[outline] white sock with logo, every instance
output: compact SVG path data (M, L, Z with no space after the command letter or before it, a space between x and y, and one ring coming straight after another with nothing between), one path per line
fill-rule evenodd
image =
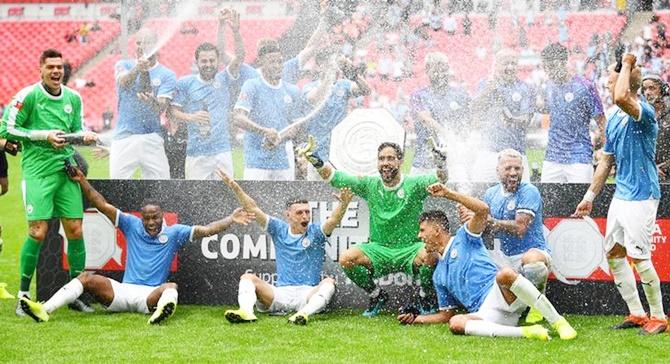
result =
M490 337L522 337L523 333L521 327L511 326L507 326L481 320L469 319L465 325L465 334L468 335Z
M643 289L650 308L650 316L654 318L665 319L662 300L662 295L660 285L660 280L651 260L644 260L637 263L636 267L641 280Z
M316 312L320 311L328 304L335 292L335 285L329 282L323 282L319 287L317 291L312 296L304 307L300 311L304 312L305 314L310 315Z
M63 306L69 304L73 302L82 294L84 289L82 284L80 280L75 278L65 285L60 289L45 303L44 302L43 308L49 313L50 313Z
M627 305L631 315L638 316L645 316L646 314L642 306L636 284L636 282L633 271L626 258L616 258L607 260L614 279L615 284L621 296Z
M253 313L253 307L257 300L255 285L251 280L247 279L241 279L239 284L238 297L238 302L241 310L249 313Z

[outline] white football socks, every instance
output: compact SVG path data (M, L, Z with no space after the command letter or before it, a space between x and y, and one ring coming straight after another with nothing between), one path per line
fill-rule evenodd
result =
M255 285L251 280L247 279L241 279L239 284L238 297L238 301L240 308L246 312L253 313L253 307L257 300Z
M637 289L636 282L633 271L626 258L616 258L607 260L614 279L615 284L621 296L626 303L628 307L630 314L636 316L645 316L646 314L642 306Z
M560 319L561 317L557 312L554 307L544 294L543 294L526 278L519 274L516 279L510 287L510 291L515 294L517 298L527 305L538 310L548 322L552 324Z
M335 290L335 285L329 282L321 284L316 292L312 296L304 307L300 311L308 315L321 311L328 303L334 294Z
M71 303L75 301L83 292L84 288L80 280L76 278L74 278L55 293L43 306L44 309L49 313L50 313L63 306Z
M522 337L523 335L522 328L515 326L507 326L481 320L475 320L471 319L466 322L465 327L465 334L468 335L490 337Z
M643 260L636 264L636 267L641 280L643 289L650 308L650 316L655 318L664 319L666 317L663 309L662 296L659 277L651 261L652 260Z
M163 291L158 301L157 306L158 307L160 307L171 301L173 301L177 302L178 300L178 291L174 288L168 288Z

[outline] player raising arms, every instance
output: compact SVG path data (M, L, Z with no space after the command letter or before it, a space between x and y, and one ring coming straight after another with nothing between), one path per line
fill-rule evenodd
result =
M608 211L605 244L608 261L617 289L628 306L629 314L624 321L613 328L620 329L642 327L641 334L658 334L667 330L668 324L663 308L659 277L651 261L652 236L660 197L660 189L655 161L655 155L658 126L653 107L645 101L638 98L637 93L642 83L640 67L636 67L636 57L631 54L624 54L621 64L609 66L608 88L618 109L608 117L603 153L588 190L576 209L574 216L585 216L591 213L594 199L601 191L612 167L616 161L616 189ZM626 257L630 257L636 267L650 308L650 319L646 314L640 300L633 271Z
M159 324L171 316L176 309L178 295L176 283L166 282L171 264L177 251L186 243L222 232L235 223L245 225L254 218L253 214L237 208L230 216L203 226L188 226L179 224L168 226L164 225L162 209L159 202L148 200L144 202L141 211L141 218L122 212L107 202L101 194L92 187L80 171L76 169L77 175L72 179L78 182L87 200L119 228L125 235L128 248L126 266L122 283L100 275L84 272L61 288L44 304L36 303L24 297L20 301L22 309L37 322L49 321L49 314L64 305L74 301L85 291L90 293L111 312L126 312L153 313L148 322L150 324Z
M271 285L253 274L247 273L243 274L240 279L238 295L239 309L225 311L225 318L232 323L252 322L257 320L253 310L254 303L259 310L274 313L286 313L290 311L298 311L287 320L296 325L306 325L310 315L319 312L325 308L335 292L335 281L331 278L320 279L325 255L324 249L326 240L341 221L353 196L349 189L343 189L337 198L340 202L331 215L322 225L310 223L311 209L307 200L299 199L289 200L286 205L286 222L263 212L252 198L246 194L238 184L221 169L217 173L224 182L229 186L244 209L255 214L257 223L271 236L276 252L277 281L276 286Z
M31 282L37 263L42 244L48 232L48 220L59 217L69 244L67 257L70 268L70 277L74 278L84 269L86 256L82 230L83 205L79 186L68 178L64 168L68 164L77 164L74 160L74 149L63 134L77 133L79 138L88 143L93 143L97 138L95 133L83 131L83 112L81 95L62 84L64 65L62 54L55 49L47 49L39 56L41 81L22 89L13 99L5 114L1 134L22 144L23 198L29 231L20 253L20 284L19 297L28 296ZM78 301L71 308L81 311L92 312L83 302ZM16 310L17 315L23 315L18 303Z
M387 294L375 284L374 279L396 272L402 272L411 277L418 275L421 283L420 304L423 311L432 311L435 307L435 297L431 280L435 259L426 253L423 243L417 239L418 226L416 222L423 209L423 203L428 196L426 187L436 182L445 178L444 164L440 165L437 172L432 174L403 176L400 171L403 160L403 152L398 144L385 142L379 146L377 155L379 176L356 177L335 169L332 165L324 163L313 151L316 143L312 140L307 146L299 151L318 171L322 178L337 188L348 187L357 195L365 199L370 211L370 242L347 249L340 257L340 263L346 275L357 285L366 291L370 297L369 308L362 314L367 317L377 316L388 298Z
M472 218L464 225L459 228L455 236L449 235L449 223L445 212L434 210L423 213L419 219L419 238L425 243L426 251L431 254L437 254L439 258L433 277L440 309L438 313L430 315L418 315L414 313L403 313L397 317L402 324L418 324L449 323L450 330L455 334L486 336L526 337L531 339L548 340L548 332L544 327L537 325L522 327L516 326L523 310L529 305L541 313L564 340L574 339L578 334L563 317L559 315L546 297L528 280L509 267L498 270L485 248L481 235L487 225L489 208L483 201L454 191L441 184L435 184L428 187L428 191L435 197L443 197L460 204L474 212ZM455 314L459 307L467 310L467 314Z

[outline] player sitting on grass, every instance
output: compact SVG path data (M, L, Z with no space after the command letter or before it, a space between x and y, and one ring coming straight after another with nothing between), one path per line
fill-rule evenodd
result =
M335 292L335 281L331 278L320 279L325 253L324 249L327 238L340 222L353 195L348 189L343 189L337 198L340 202L326 222L321 225L310 222L311 209L307 200L296 199L288 201L286 205L286 222L266 214L257 206L256 202L243 191L240 186L221 169L217 173L231 189L244 209L255 214L257 223L271 236L276 252L277 282L275 286L269 284L254 274L246 273L241 276L238 294L239 309L225 311L225 318L232 323L251 322L257 320L253 309L254 303L260 311L275 313L298 311L287 320L291 323L301 325L307 324L309 316L324 309Z
M76 170L77 174L72 179L79 183L86 199L116 225L125 235L127 242L127 255L126 268L122 283L100 275L84 272L61 288L46 303L41 304L22 297L20 302L24 312L38 322L49 320L49 314L76 299L85 291L91 294L111 312L126 312L153 313L147 323L158 324L172 315L176 308L178 295L177 284L170 282L166 283L171 263L176 253L185 243L222 232L234 223L245 225L254 218L253 214L237 208L230 216L203 226L189 226L178 224L170 226L164 225L162 208L158 202L150 201L144 203L141 212L141 218L122 212L105 200L103 196L92 187L80 171Z
M498 270L485 248L481 235L487 225L489 208L483 201L454 191L441 184L435 184L428 187L428 191L435 197L444 197L461 204L474 212L473 217L457 231L456 236L450 236L448 219L444 212L436 210L425 212L420 216L419 236L425 244L427 252L440 256L433 277L433 281L437 293L440 310L436 314L420 315L411 312L399 314L398 319L402 324L416 324L449 323L450 331L459 335L522 337L543 340L549 340L548 331L540 325L517 327L520 316L527 306L537 309L558 333L561 339L566 340L574 339L577 333L563 317L559 315L546 297L527 279L509 267ZM467 310L467 314L455 314L459 307Z
M403 151L399 145L391 142L382 142L378 148L377 161L379 175L358 177L335 169L330 163L326 163L315 153L316 141L310 136L308 144L298 151L298 155L303 156L316 168L322 178L337 188L348 187L357 195L366 200L370 213L370 233L369 242L347 249L340 257L340 263L346 275L369 295L369 308L362 314L367 317L377 316L388 299L387 295L373 280L392 273L401 272L411 277L418 276L421 286L419 307L425 312L436 310L434 290L431 279L436 260L426 252L423 243L417 239L418 226L416 222L423 209L423 203L428 196L426 187L446 178L445 157L437 158L442 163L437 166L437 172L425 175L402 175L400 170L403 160Z

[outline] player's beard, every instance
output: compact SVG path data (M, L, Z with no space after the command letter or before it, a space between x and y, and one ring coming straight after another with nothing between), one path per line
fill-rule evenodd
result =
M520 178L520 177L516 176L518 177L509 177L504 180L503 184L505 188L506 191L509 192L513 193L517 191L519 186Z
M200 76L203 80L208 81L213 79L216 74L217 69L214 67L203 67L200 71Z
M394 167L388 167L387 166L379 168L379 172L381 177L383 181L388 183L393 181L397 175L399 171L399 169Z

